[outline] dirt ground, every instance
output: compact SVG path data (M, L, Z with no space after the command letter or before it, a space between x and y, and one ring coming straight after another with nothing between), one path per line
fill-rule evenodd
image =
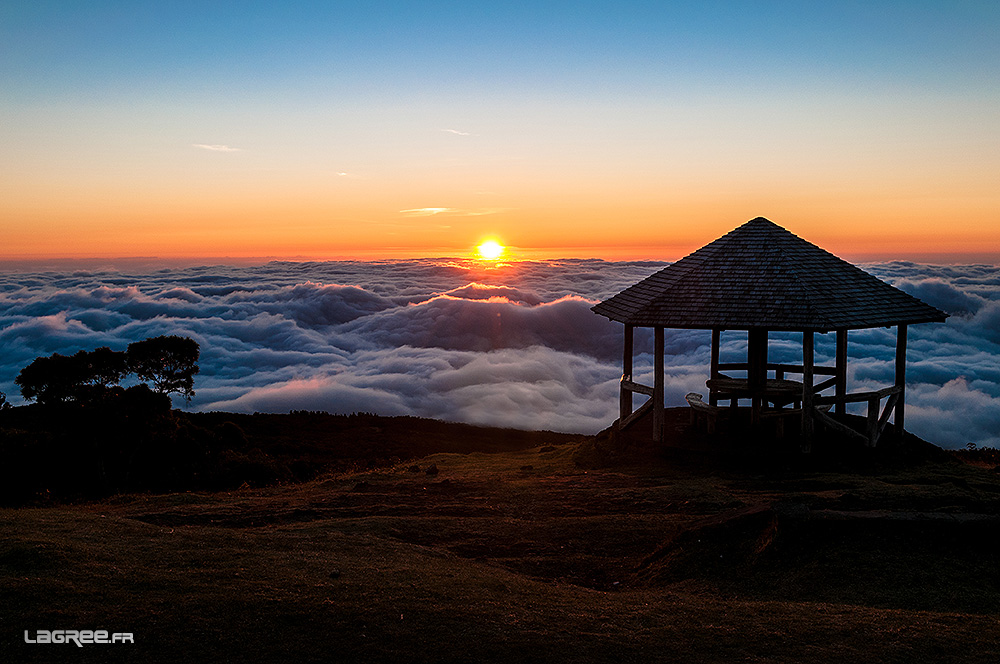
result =
M94 503L0 510L0 661L397 662L754 662L995 662L1000 652L1000 568L995 540L1000 524L1000 474L939 455L808 460L692 449L656 450L630 445L596 464L595 439L554 436L531 448L491 452L442 452L370 470L335 473L304 483L228 492L122 496ZM134 634L134 644L25 644L24 632L99 629Z

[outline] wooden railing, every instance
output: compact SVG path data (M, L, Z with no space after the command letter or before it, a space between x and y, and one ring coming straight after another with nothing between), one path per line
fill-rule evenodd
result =
M649 399L637 409L619 421L619 430L625 429L645 415L652 407L654 403L652 399Z
M831 377L813 385L812 392L815 396L813 400L813 418L827 426L846 435L860 439L870 446L874 446L883 433L903 391L902 387L894 386L874 391L826 396L820 394L825 390L837 386L839 378L836 367L822 366L813 366L813 374ZM867 403L865 432L859 432L835 418L827 412L834 406L838 406L837 412L841 413L847 403ZM800 365L777 363L767 363L766 367L768 371L773 371L776 380L784 380L786 374L804 374L805 367ZM717 363L715 377L725 377L721 371L749 371L749 363L745 362ZM883 399L887 399L884 407L880 404Z
M620 405L619 430L626 428L638 420L650 410L653 404L654 388L633 381L630 375L623 375L620 382ZM632 407L632 393L636 393L651 397L641 406L633 412Z
M634 382L626 377L623 377L621 381L621 388L634 393L637 393L649 396L653 396L655 388Z
M815 406L854 403L867 403L866 423L866 431L862 433L835 419L826 412L814 411L813 417L829 427L846 435L861 439L869 446L874 447L883 432L903 390L902 386L893 386L874 391L847 394L839 396L817 396L814 401ZM881 399L887 399L884 408L880 409Z

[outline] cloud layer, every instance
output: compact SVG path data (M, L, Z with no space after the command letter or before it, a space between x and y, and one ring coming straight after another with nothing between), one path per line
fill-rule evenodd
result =
M121 350L133 341L163 333L194 337L203 347L193 409L284 412L295 409L418 415L472 423L590 433L608 426L617 416L617 382L620 375L621 326L592 313L589 306L663 267L659 263L570 260L517 263L494 268L467 261L419 261L275 263L251 267L205 266L137 272L102 271L47 271L0 274L0 387L16 404L20 398L12 379L36 356L106 346ZM948 322L910 327L907 426L915 433L944 446L1000 445L1000 270L993 266L932 266L896 262L864 266L878 276L952 314ZM709 359L709 334L701 331L668 330L667 405L682 405L685 392L703 391ZM850 388L866 389L892 383L894 331L878 329L850 333ZM769 348L773 361L801 360L800 335L774 334ZM651 334L639 331L636 370L639 380L651 382ZM725 333L722 359L738 359L745 346L745 334ZM833 334L816 339L819 360L833 361Z

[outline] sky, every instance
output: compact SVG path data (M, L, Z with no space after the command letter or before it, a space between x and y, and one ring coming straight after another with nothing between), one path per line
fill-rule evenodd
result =
M1000 4L993 2L586 2L162 2L35 0L0 5L0 258L190 257L387 258L467 255L483 238L494 237L522 257L678 258L755 216L764 216L848 260L996 261L1000 252Z
M276 262L253 266L196 265L180 268L57 270L0 274L0 388L15 405L23 402L13 378L36 357L107 347L123 351L131 342L168 333L191 337L202 347L192 403L175 398L175 406L200 411L259 412L317 411L421 416L476 424L592 434L610 426L617 417L623 327L591 312L592 305L664 267L658 262L563 259L492 264L474 260L417 259L400 261ZM970 444L1000 447L1000 267L988 265L933 266L899 261L863 265L868 271L950 314L946 322L909 326L906 404L906 429L942 447L962 448ZM665 404L684 408L687 392L706 393L712 333L698 330L666 330ZM895 329L849 331L848 390L855 392L881 389L894 383ZM770 333L769 361L801 365L801 333ZM634 377L643 384L652 385L652 330L638 329ZM727 331L722 334L722 361L746 361L746 332ZM836 334L817 334L816 362L832 366Z

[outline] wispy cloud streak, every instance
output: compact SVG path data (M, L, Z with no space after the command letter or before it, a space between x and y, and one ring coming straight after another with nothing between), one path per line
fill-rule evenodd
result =
M427 207L425 208L420 208L400 210L399 213L405 216L416 217L432 216L452 211L454 210L453 208L441 207Z
M420 208L401 210L398 212L404 216L413 217L421 217L438 215L459 216L481 216L504 213L512 208L493 207L475 208L428 207L426 208Z
M239 152L243 149L220 144L192 144L193 147L205 150L217 152Z

